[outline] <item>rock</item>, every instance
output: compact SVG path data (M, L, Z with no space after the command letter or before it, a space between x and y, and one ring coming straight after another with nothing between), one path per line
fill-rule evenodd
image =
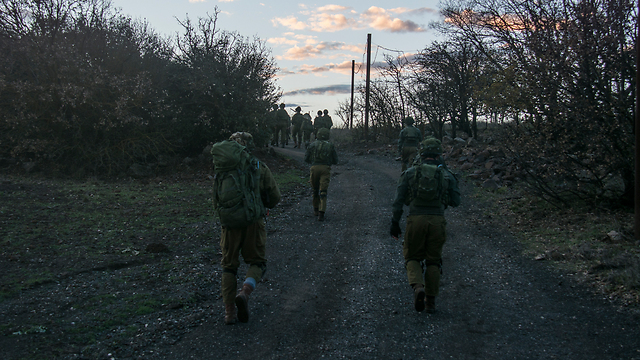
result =
M460 168L460 170L466 171L467 170L471 169L473 166L473 164L469 162L467 162L463 164Z
M614 243L620 243L624 241L624 236L620 232L614 231L610 231L607 235L611 242Z
M487 179L489 180L484 181L482 185L483 188L488 189L494 191L498 189L500 187L496 181L492 179Z
M467 142L467 146L471 147L475 147L478 146L478 141L474 138L469 138L469 140Z

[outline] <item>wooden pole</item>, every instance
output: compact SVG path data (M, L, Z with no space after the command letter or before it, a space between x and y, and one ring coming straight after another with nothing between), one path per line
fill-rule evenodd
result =
M635 126L636 144L636 157L635 162L636 170L634 182L635 183L633 195L633 199L635 214L635 222L634 231L636 240L640 240L640 181L637 179L640 179L640 92L638 89L638 85L640 81L640 23L636 21L636 99L636 122ZM640 14L640 1L638 1L638 14Z
M369 109L369 105L370 83L370 73L371 51L371 34L367 34L367 60L366 69L365 102L365 122L364 126L365 136L365 140L368 140L368 131Z
M351 94L350 115L350 123L349 128L352 129L353 127L353 123L354 103L354 85L355 65L355 60L352 60L352 66L351 87Z

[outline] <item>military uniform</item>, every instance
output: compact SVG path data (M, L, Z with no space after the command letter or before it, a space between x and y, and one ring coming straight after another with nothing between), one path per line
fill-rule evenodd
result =
M288 140L288 130L290 126L291 121L290 117L285 108L285 104L281 104L279 108L276 113L276 128L274 136L275 146L278 146L278 137L280 137L280 144L283 148Z
M332 119L330 115L328 114L328 110L325 109L323 113L323 120L322 122L324 127L330 130L333 125Z
M313 201L314 215L318 216L318 221L323 221L327 205L327 193L330 181L330 176L331 166L338 163L337 153L333 144L328 141L330 135L329 130L325 128L321 128L318 132L318 137L306 150L304 159L306 163L312 164L310 171L310 183L313 189Z
M417 153L419 144L422 140L422 136L420 130L413 126L414 121L412 117L408 117L402 122L407 126L401 130L398 142L399 151L402 161L402 171L404 171L411 166L414 159Z
M414 305L417 311L422 311L426 307L429 312L435 311L435 298L439 293L442 258L442 249L446 239L446 221L444 217L445 206L459 206L460 202L460 193L456 177L437 160L442 151L439 140L429 138L422 142L421 158L422 162L433 165L440 165L444 175L446 205L439 198L431 202L429 206L417 205L421 203L416 198L415 180L419 163L403 172L399 180L395 199L393 203L393 211L391 231L391 235L397 238L400 234L399 222L402 216L404 204L409 204L405 238L403 244L403 252L408 280L414 292ZM439 153L429 153L434 148L440 148ZM432 145L437 142L437 146Z
M294 147L299 148L302 142L303 138L302 129L302 125L304 118L301 112L301 108L297 106L296 112L292 117L291 121L292 125L292 135L294 142Z
M311 119L311 117L309 113L307 113L303 115L303 117L302 126L301 126L303 134L303 141L305 145L305 149L309 146L310 142L311 133L313 133L314 129Z
M264 215L249 226L242 228L234 228L222 227L220 244L222 253L221 265L223 270L221 284L222 298L225 305L225 323L230 324L235 323L236 315L236 305L238 319L243 322L248 322L248 297L260 281L266 269L266 233ZM277 184L269 168L264 163L259 162L260 181L259 185L262 202L265 208L273 208L280 200L281 194ZM242 255L245 263L249 264L241 292L237 294L237 271L240 265L239 255ZM242 140L252 136L243 132L242 138L234 138L235 133L231 139L239 142L246 147L250 145ZM214 208L218 204L215 194L213 198Z
M319 129L325 127L324 124L324 118L321 110L320 109L317 113L317 115L314 119L313 124L314 129L313 134L314 132L314 136L317 140L317 134Z

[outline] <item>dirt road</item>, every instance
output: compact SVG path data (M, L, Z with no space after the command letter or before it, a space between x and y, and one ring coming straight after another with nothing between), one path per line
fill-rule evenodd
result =
M322 358L389 359L640 359L640 326L637 318L618 310L605 299L599 298L561 273L547 269L544 263L521 257L517 245L497 219L492 219L483 206L470 196L470 185L462 181L463 205L448 211L448 241L445 247L441 294L437 300L436 314L417 313L413 308L411 292L406 280L400 243L389 236L390 210L401 165L386 156L346 154L339 151L340 164L334 167L328 198L326 221L318 222L313 216L309 195L275 219L269 219L268 257L269 261L265 281L259 284L250 302L252 312L249 323L224 326L221 301L219 311L171 346L161 348L149 357L165 359L314 359ZM287 148L277 150L297 160L302 160L303 150Z

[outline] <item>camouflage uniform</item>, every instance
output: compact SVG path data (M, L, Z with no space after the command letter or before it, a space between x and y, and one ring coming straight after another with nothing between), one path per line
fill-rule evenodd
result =
M313 189L313 201L314 215L318 216L318 221L323 221L326 210L327 202L327 194L330 178L331 165L338 163L337 153L333 144L328 141L330 136L329 130L325 128L321 128L317 133L318 138L306 149L305 156L305 162L312 164L310 171L310 183Z
M260 281L266 269L266 231L263 217L245 228L232 228L222 227L220 244L222 253L221 265L223 270L221 284L222 297L226 310L225 321L229 325L235 323L236 305L238 308L238 319L243 322L248 321L248 312L247 303L249 295ZM266 208L273 208L280 200L281 194L277 184L269 168L264 163L260 162L260 193L263 204ZM241 292L237 294L237 271L240 265L239 255L242 255L245 263L249 264ZM236 141L252 150L252 145L248 142L252 140L251 135L247 133L235 133L230 139ZM213 202L216 207L216 199L214 195Z
M422 140L422 136L420 130L413 126L414 121L412 117L408 117L403 120L405 127L401 130L398 142L399 151L402 161L402 171L404 171L411 166L414 158L417 153L419 144Z
M412 186L419 163L404 171L399 180L395 199L393 205L391 235L397 238L400 234L399 222L402 216L404 204L409 203L405 238L403 244L403 253L409 283L414 291L414 304L417 311L422 311L426 307L429 312L435 311L435 298L439 292L442 257L442 249L446 239L446 221L444 217L445 204L430 206L416 206ZM424 164L442 165L437 159L442 152L439 140L433 138L429 138L422 142L421 159ZM448 200L448 205L456 207L460 204L460 193L455 176L443 166Z

